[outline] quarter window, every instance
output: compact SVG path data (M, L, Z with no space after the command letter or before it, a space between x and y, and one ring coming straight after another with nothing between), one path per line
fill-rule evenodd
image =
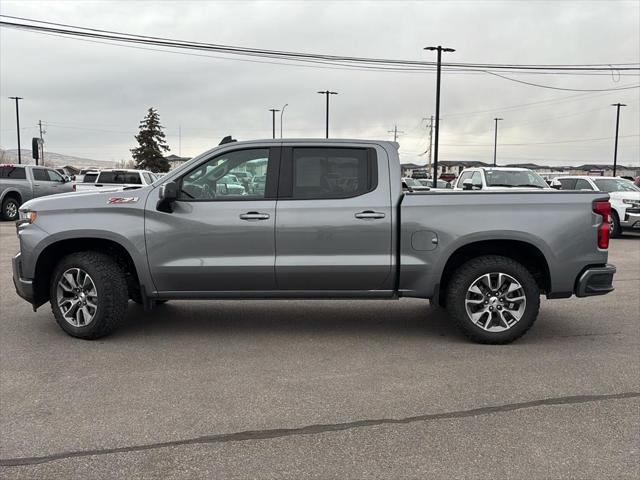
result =
M26 179L26 173L24 167L10 166L2 166L0 169L0 178L17 179Z

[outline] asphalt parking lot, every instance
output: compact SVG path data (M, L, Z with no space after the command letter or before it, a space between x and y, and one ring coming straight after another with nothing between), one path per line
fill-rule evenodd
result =
M618 266L614 293L604 297L543 301L538 322L524 338L509 346L485 346L468 343L451 325L444 312L418 300L382 301L276 301L172 302L147 313L131 302L127 323L112 336L92 343L68 337L56 324L47 305L35 312L14 293L9 262L18 247L13 224L0 222L0 478L303 478L586 478L638 478L640 474L640 235L612 241L610 261Z

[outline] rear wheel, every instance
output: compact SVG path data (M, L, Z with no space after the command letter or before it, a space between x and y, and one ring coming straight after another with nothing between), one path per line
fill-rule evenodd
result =
M114 331L125 318L128 299L125 274L112 258L102 253L87 251L70 254L63 258L54 270L50 287L50 300L55 318L60 327L71 336L86 339L94 339L102 337Z
M16 198L12 196L7 196L2 203L2 207L1 215L4 220L11 221L17 220L19 215L19 208L20 204Z
M510 343L524 334L535 322L539 310L540 296L539 288L530 272L521 264L509 258L495 255L488 255L475 258L462 265L453 275L447 291L447 305L450 314L463 333L472 340L479 343L498 344Z

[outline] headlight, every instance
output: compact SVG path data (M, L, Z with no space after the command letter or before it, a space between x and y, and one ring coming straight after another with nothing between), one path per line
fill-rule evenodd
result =
M17 222L20 224L30 224L34 223L37 217L37 212L29 210L20 210L19 212L20 218Z
M636 206L640 207L640 200L624 199L623 198L622 202L629 205Z

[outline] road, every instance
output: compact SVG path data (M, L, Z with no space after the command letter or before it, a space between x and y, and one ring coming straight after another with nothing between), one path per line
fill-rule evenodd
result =
M259 301L172 302L147 313L131 302L126 325L108 338L91 342L70 338L54 322L48 304L35 312L13 292L9 259L18 249L13 224L0 223L0 478L51 478L106 479L153 478L176 479L207 478L457 478L480 479L639 478L640 449L640 236L612 241L610 261L618 266L614 293L604 297L543 301L539 320L525 337L510 346L485 346L468 343L452 326L444 312L418 300L380 301Z

